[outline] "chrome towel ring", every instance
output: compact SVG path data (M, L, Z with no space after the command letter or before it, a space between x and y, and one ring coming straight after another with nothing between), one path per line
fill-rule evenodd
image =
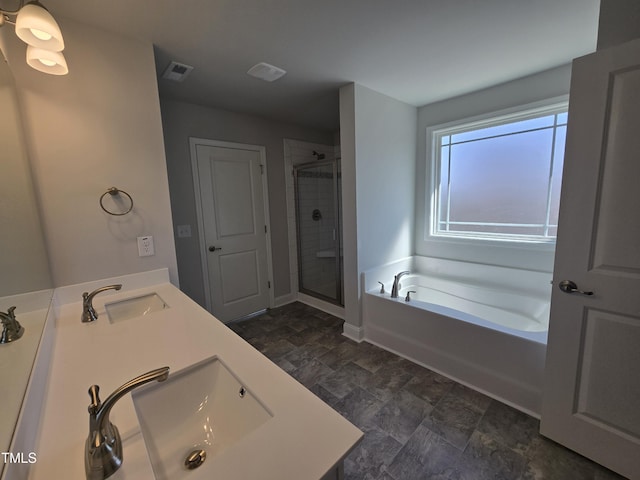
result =
M110 187L106 192L101 195L99 202L102 209L107 213L111 215L118 216L125 215L133 210L134 202L131 196L125 191L119 189L115 187ZM103 200L107 194L111 195L113 197L119 196L121 194L127 197L130 204L126 211L120 212L115 212L111 211L104 206Z

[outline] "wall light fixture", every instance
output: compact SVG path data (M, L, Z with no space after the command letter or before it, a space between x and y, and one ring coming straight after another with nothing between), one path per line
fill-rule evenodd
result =
M25 4L25 0L20 0L17 10L5 10L0 7L0 27L7 23L15 26L16 35L27 44L26 61L29 66L41 72L56 75L64 75L68 73L68 67L62 52L65 46L61 31L56 21L44 6L36 0Z

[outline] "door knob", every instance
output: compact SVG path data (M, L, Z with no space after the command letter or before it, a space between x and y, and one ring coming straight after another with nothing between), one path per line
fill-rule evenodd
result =
M223 247L209 246L208 250L211 252L215 252L217 250L221 250L222 248Z
M559 287L563 292L568 293L578 293L584 295L590 296L595 293L591 291L585 291L579 290L575 282L568 280L564 280L559 283Z

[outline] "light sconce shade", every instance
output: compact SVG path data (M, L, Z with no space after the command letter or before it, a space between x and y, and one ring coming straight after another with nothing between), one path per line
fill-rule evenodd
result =
M53 17L42 5L37 2L32 2L21 8L17 16L15 24L16 35L27 44L31 46L55 52L61 52L64 48L64 42L61 31L57 23ZM26 56L29 57L29 51Z
M26 61L29 66L41 72L56 75L66 75L69 70L65 59L62 53L43 49L28 45L26 55Z

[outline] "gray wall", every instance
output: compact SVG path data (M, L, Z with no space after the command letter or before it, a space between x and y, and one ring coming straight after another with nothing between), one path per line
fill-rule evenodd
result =
M640 37L640 1L636 0L601 0L599 21L597 50L610 47L633 40Z
M317 143L332 144L333 133L274 121L249 115L163 99L161 103L172 209L174 225L191 225L192 236L188 238L175 238L181 289L201 305L205 305L199 241L189 146L189 137L201 138L265 146L266 152L269 198L269 210L271 225L272 253L274 272L273 285L275 298L289 294L291 289L289 275L289 253L285 188L283 139L288 138Z
M358 85L348 85L340 90L343 209L344 230L345 304L346 321L354 327L361 327L359 289L359 273L393 260L412 255L414 232L413 224L415 200L416 138L417 108Z
M425 235L430 167L427 157L426 146L426 131L428 127L520 106L568 94L571 73L570 64L469 94L421 107L418 112L418 140L416 177L417 181L416 195L415 242L416 254L520 268L525 268L552 272L554 249L552 245L512 246L470 243L425 239Z
M177 283L177 272L159 102L152 45L113 34L60 17L59 22L68 46L64 52L71 72L65 76L46 75L31 69L24 61L25 45L14 36L9 54L22 108L28 151L40 200L41 213L55 287L109 277L168 267L172 282ZM136 204L132 213L121 217L108 216L99 206L99 197L112 185L131 193ZM154 235L156 255L148 257L138 257L137 236Z
M50 288L52 283L32 178L23 132L22 121L13 79L8 65L0 53L0 174L2 185L0 189L0 223L3 229L0 244L0 297ZM0 29L0 35L14 35L10 28Z

